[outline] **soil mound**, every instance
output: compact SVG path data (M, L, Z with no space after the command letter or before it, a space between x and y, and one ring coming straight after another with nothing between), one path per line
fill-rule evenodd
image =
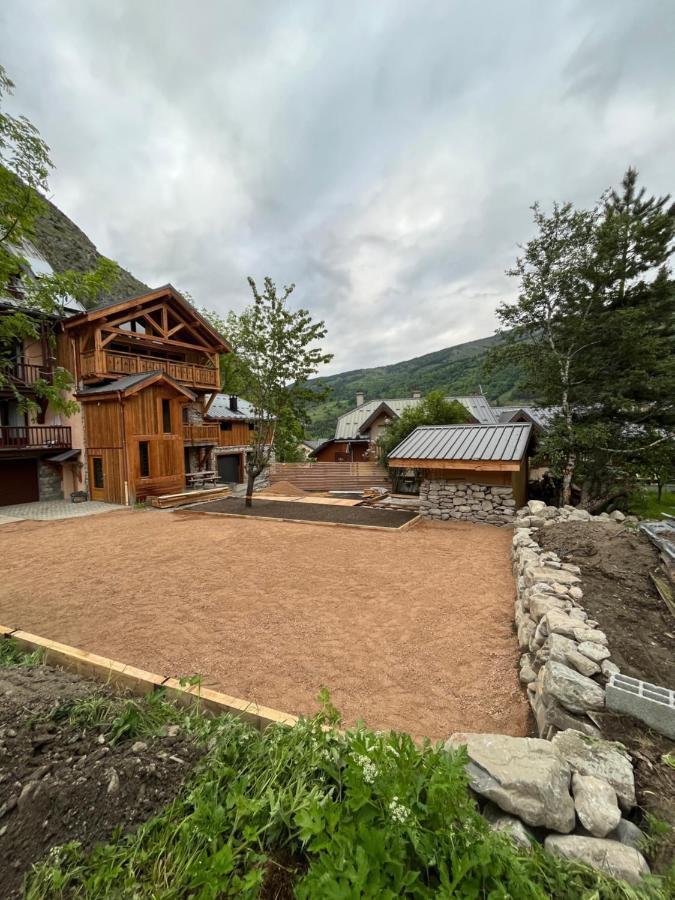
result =
M305 490L285 480L276 483L265 489L264 494L270 494L287 497L302 496L306 496L309 494Z

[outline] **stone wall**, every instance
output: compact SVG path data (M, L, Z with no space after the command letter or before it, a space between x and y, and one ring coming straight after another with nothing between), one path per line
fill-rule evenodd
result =
M420 514L429 518L446 521L452 519L475 521L498 524L513 521L516 504L511 486L503 486L453 481L442 479L424 479L420 486Z
M38 474L39 496L40 501L47 501L60 500L64 499L61 475L61 468L39 460L38 465Z

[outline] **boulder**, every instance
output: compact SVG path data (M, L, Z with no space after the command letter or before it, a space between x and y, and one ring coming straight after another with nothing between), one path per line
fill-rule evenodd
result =
M642 876L650 873L650 869L641 853L633 848L612 840L574 835L549 835L544 842L545 849L551 853L573 861L585 864L612 877L624 880L633 885L638 884Z
M489 801L482 810L482 815L488 823L493 831L498 832L506 833L516 846L528 851L531 850L531 844L536 841L534 836L518 818L505 813L497 806Z
M572 777L572 791L577 815L583 827L595 837L605 837L616 828L621 819L621 812L618 805L616 793L609 783L603 779L588 775L581 775L575 771Z
M603 645L607 645L608 641L607 637L605 633L591 626L591 620L588 620L584 625L575 627L573 634L574 637L579 643L586 642L598 643Z
M642 846L646 836L639 827L629 820L622 818L615 829L607 836L609 839L619 841L623 844L638 849Z
M549 741L492 734L454 733L447 742L446 750L466 745L469 758L467 769L470 785L476 792L497 804L503 811L513 814L528 824L566 833L571 832L575 824L574 804L569 792L570 768Z
M538 515L546 509L547 505L545 502L537 500L531 500L527 502L527 508L530 515Z
M599 664L610 656L610 652L606 646L593 642L587 641L583 641L578 644L577 648L578 652L582 654L591 660Z
M569 521L590 521L592 515L586 510L576 508L569 513Z
M551 696L571 712L582 714L589 710L598 710L603 708L605 703L605 696L604 689L596 682L563 664L549 660L542 668L539 673L539 680L541 693Z
M582 589L577 586L573 586L568 590L569 595L574 601L579 602L583 599L583 593Z
M541 566L528 566L524 571L526 582L529 586L538 582L568 586L576 585L580 580L578 576L561 569L553 569Z
M608 678L612 675L620 674L620 670L619 667L608 659L602 660L601 666L602 674Z
M529 602L530 613L533 620L537 622L545 615L553 609L565 610L566 601L553 594L534 593L530 595Z
M609 518L617 522L622 522L626 520L626 515L618 509L613 511L613 512L609 514Z
M591 659L574 649L566 654L566 663L585 676L590 677L596 674L600 673L601 669L599 665Z
M536 720L538 735L549 740L556 732L573 729L594 737L600 738L601 734L598 728L586 717L577 716L565 709L551 697L540 693L537 689L537 682L528 684L528 697Z
M552 744L575 772L584 775L592 775L605 780L612 786L616 793L621 807L626 811L635 806L636 800L633 769L630 758L622 745L612 742L587 736L575 730L567 730L556 734L552 739Z

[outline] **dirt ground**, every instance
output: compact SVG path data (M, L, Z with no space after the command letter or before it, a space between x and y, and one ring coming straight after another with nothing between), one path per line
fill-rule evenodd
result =
M623 673L671 688L675 687L675 620L656 590L649 576L658 566L658 554L645 536L618 525L567 522L542 530L540 540L545 549L557 552L562 560L578 565L582 569L583 606L607 634L613 660ZM672 830L650 853L650 861L655 869L662 871L675 860L675 770L663 761L664 755L674 753L673 742L633 718L606 713L601 716L603 735L624 744L633 758L638 803L641 810L669 823Z
M514 588L510 567L510 530L457 522L386 532L172 512L132 510L48 523L22 522L0 529L3 575L0 590L0 622L166 675L202 674L204 683L289 713L313 713L319 689L325 685L349 725L361 719L374 728L393 728L437 740L455 731L494 731L524 736L529 730L528 708L517 678L517 647L512 625Z
M417 513L408 511L376 509L360 506L346 506L323 502L298 502L257 498L250 507L246 507L244 498L228 498L195 505L191 509L197 512L233 513L239 515L290 519L304 521L313 521L392 528L399 528L416 517Z
M0 893L3 898L18 897L24 873L52 847L77 839L87 848L110 838L117 827L126 832L151 816L174 798L201 752L186 738L177 733L147 740L141 747L132 740L112 745L94 730L79 730L59 719L55 711L72 701L108 691L104 688L82 680L78 676L45 667L0 669Z
M658 553L646 537L640 533L628 530L621 525L567 522L543 530L541 542L545 549L557 552L562 560L576 564L582 569L584 607L607 634L613 660L624 674L675 689L675 619L656 590L649 576L649 571L657 571Z

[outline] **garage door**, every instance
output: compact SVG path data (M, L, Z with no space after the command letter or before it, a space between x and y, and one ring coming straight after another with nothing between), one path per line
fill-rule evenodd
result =
M240 457L238 453L233 455L221 455L217 457L218 475L218 481L228 483L238 483L239 479Z
M39 497L37 466L37 461L33 459L15 459L11 460L0 460L0 506L37 501Z

